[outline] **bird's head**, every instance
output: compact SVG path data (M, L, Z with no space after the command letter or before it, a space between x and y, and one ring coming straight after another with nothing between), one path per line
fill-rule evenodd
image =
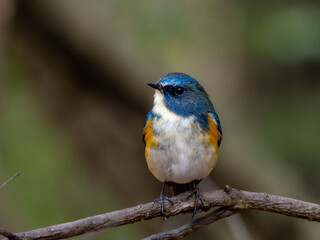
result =
M163 104L167 109L176 114L184 117L193 116L200 117L207 114L209 110L213 109L212 105L207 94L204 89L197 80L186 74L182 73L170 73L160 78L161 79L156 83L149 83L148 85L156 89L156 92L154 102L155 106L158 104Z

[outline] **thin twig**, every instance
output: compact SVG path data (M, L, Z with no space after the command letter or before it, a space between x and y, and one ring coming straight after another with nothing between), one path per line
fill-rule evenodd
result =
M165 232L163 232L149 236L148 237L143 239L144 240L161 240L176 239L180 239L190 234L195 231L200 229L222 218L228 217L240 211L225 207L222 207L210 213L209 213L204 216L194 220L176 229Z
M20 173L18 172L6 181L0 186L0 190L3 188L10 182L20 175Z
M243 210L252 209L273 212L289 216L320 222L320 205L289 198L262 193L258 193L243 191L226 186L225 190L220 190L202 193L204 201L204 208L198 203L198 210L207 211L214 206L232 207L232 210ZM41 228L21 233L14 233L18 238L32 240L47 239L51 240L56 239L60 239L80 235L89 232L112 228L161 216L160 202L154 203L148 203L125 209L90 217L71 222L50 226L45 228ZM186 197L191 193L188 192L171 198L175 205L165 203L165 212L166 216L173 216L182 213L192 212L194 207L194 203L192 199L186 201Z

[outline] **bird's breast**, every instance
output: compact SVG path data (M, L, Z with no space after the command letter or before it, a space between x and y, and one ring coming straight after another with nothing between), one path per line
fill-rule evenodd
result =
M146 147L146 157L149 169L160 181L170 181L178 183L186 183L204 178L210 173L214 166L217 158L217 150L215 146L211 144L209 136L207 132L201 129L200 125L194 116L187 117L183 117L159 108L155 107L154 116L150 121L150 125L152 128L152 145Z

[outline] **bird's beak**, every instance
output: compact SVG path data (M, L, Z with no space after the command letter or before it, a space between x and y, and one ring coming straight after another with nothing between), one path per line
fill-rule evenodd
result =
M156 83L148 83L147 85L157 90L162 91L162 86L160 84Z

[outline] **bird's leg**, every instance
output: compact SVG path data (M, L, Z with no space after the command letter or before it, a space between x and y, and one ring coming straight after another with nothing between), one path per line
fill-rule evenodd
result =
M155 199L154 202L154 203L159 200L160 200L161 206L161 212L164 217L165 221L166 219L166 217L164 211L164 200L167 200L172 205L174 204L172 200L168 197L163 195L165 194L164 193L166 182L164 182L163 186L161 191L160 198Z
M192 182L193 186L193 191L187 198L187 200L191 198L194 194L195 198L194 203L194 208L192 218L196 214L197 208L198 199L200 200L202 208L203 206L204 208L204 202L199 190L197 186L195 181Z

